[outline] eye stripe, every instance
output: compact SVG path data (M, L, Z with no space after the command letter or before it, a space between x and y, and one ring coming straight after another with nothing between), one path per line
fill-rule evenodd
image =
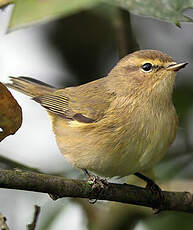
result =
M153 65L153 68L160 68L158 69L163 68L165 67L163 66L157 65Z
M154 65L152 68L157 71L163 68L164 68L164 66L158 65Z

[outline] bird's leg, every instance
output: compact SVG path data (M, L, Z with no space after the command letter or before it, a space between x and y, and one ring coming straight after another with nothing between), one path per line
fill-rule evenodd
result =
M165 200L164 195L160 187L151 179L142 174L137 172L138 173L135 173L133 174L147 183L146 188L147 188L154 194L156 194L157 198L157 203L156 201L155 208L157 205L158 209L156 212L157 213L161 212L160 211L159 207L164 201ZM154 206L153 209L155 209Z
M96 184L96 183L100 185L101 185L101 186L103 189L105 185L108 185L108 181L105 179L100 178L100 177L93 174L91 174L85 169L83 169L83 171L87 178L89 183L92 184Z
M91 185L92 191L93 192L97 194L98 197L99 195L105 187L106 186L108 185L108 181L105 179L103 179L95 175L89 173L86 169L82 169L87 178L90 185ZM93 204L96 203L97 199L92 200L90 199L89 198L89 202Z
M154 191L159 193L162 194L163 194L161 189L153 180L142 174L137 172L138 173L135 173L133 174L147 183L146 188L152 189L151 190L153 193Z

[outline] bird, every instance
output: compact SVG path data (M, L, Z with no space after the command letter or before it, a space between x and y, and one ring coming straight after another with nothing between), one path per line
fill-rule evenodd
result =
M99 176L107 178L118 177L123 177L134 174L142 179L147 179L142 173L153 166L162 159L170 145L172 144L175 138L178 124L178 119L175 108L172 101L172 97L176 75L177 71L185 67L189 63L176 63L169 55L157 50L140 50L127 55L121 59L106 76L82 85L58 89L38 80L27 77L10 77L11 82L6 84L9 87L27 95L46 109L51 120L57 144L61 152L70 162L75 167L83 170L87 173L92 172Z

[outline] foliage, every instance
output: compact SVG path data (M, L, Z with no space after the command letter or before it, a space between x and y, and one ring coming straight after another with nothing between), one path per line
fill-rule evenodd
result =
M185 9L193 8L193 0L185 0L187 1L179 0L117 0L56 0L52 1L30 0L14 0L15 5L9 26L11 29L18 28L22 26L27 26L34 23L42 21L52 20L61 17L67 16L94 7L98 4L104 4L104 3L118 6L132 13L143 16L148 16L172 22L176 24L176 25L180 25L180 22L192 22L192 19L188 17L183 15Z
M22 123L22 112L21 108L17 102L6 87L1 83L0 84L0 90L1 94L0 101L0 128L2 129L0 133L0 141L2 141L7 136L15 134L15 133L20 127Z

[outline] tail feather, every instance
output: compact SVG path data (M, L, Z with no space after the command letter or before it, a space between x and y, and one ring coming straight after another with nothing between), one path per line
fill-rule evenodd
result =
M51 93L52 92L56 90L55 88L45 83L32 78L26 77L10 77L11 81L11 83L6 83L5 85L8 87L18 91L29 96L34 97L40 96Z

